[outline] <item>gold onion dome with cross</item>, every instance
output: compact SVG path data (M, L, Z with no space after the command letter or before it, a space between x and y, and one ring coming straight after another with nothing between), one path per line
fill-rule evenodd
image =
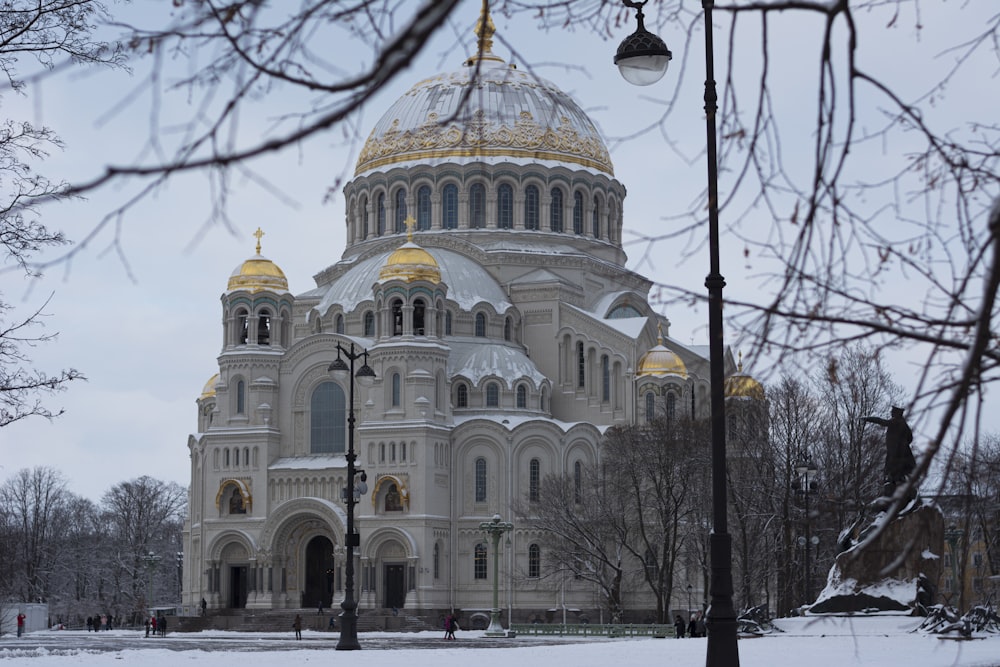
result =
M288 292L287 278L281 269L272 261L261 255L261 244L260 240L264 233L259 227L253 235L257 238L256 255L247 260L234 270L228 281L227 291L244 290L252 293L267 290L278 292Z
M356 176L408 165L424 165L478 163L499 163L563 165L613 177L613 167L608 150L595 125L574 100L554 84L529 72L519 70L491 52L495 25L485 7L476 26L477 54L465 62L461 70L437 75L419 82L393 104L374 127L360 153L356 167Z
M396 279L408 282L419 280L425 280L436 284L441 282L441 273L438 263L428 251L413 242L413 231L416 221L412 216L406 219L407 235L407 241L389 255L379 274L379 281L386 281Z
M673 375L686 378L688 374L683 360L674 352L666 347L663 343L662 329L658 326L658 343L643 355L639 362L637 376L662 376Z
M737 373L726 379L724 387L726 398L748 398L756 400L764 400L764 389L760 382L759 382L749 375L743 373L742 352L740 352Z

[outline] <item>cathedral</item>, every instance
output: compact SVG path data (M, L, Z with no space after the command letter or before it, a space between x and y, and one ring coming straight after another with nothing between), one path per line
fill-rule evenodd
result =
M356 508L355 593L361 615L392 609L427 617L459 608L466 617L487 616L492 605L493 548L479 525L498 514L515 525L500 545L501 605L514 621L536 620L557 606L597 620L599 601L592 585L540 578L545 536L513 519L512 505L537 499L540 480L551 473L579 479L581 468L600 463L602 434L611 426L643 423L659 411L704 418L709 412L708 350L671 339L668 321L649 306L650 280L628 269L622 245L624 185L616 180L608 150L596 127L575 101L551 82L527 74L492 53L493 23L486 14L476 27L480 51L456 70L420 80L385 112L362 147L353 179L344 187L346 244L341 260L315 273L315 287L293 294L278 263L262 255L258 229L256 253L234 270L221 297L222 344L217 369L199 396L197 432L189 437L191 481L184 545L183 608L193 614L204 599L209 610L336 607L344 595L347 451L352 441L368 487ZM330 373L339 348L361 350L375 377L366 382ZM727 374L738 391L757 392L760 386L741 374L727 351Z

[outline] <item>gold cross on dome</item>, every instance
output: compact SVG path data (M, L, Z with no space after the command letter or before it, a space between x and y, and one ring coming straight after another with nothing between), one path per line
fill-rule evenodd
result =
M411 215L404 220L404 223L407 229L407 241L412 243L414 229L416 225L416 219Z
M259 226L256 231L251 235L257 238L256 250L256 254L261 255L261 237L266 234L264 233Z

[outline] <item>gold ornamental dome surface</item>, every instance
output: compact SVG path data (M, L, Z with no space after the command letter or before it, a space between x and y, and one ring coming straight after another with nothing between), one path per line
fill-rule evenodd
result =
M247 260L234 270L228 281L227 291L244 290L251 292L255 292L267 290L278 292L288 292L287 278L281 269L273 262L260 254L261 249L260 238L264 234L259 228L254 234L257 238L256 255Z
M663 343L662 331L658 331L658 343L643 355L638 365L638 376L661 376L673 375L686 378L688 374L683 360L674 352L666 347Z
M765 397L764 389L762 384L750 376L743 373L742 352L740 354L737 373L731 376L725 380L724 391L726 398L747 398L762 401Z
M409 282L420 280L424 280L434 283L441 283L441 273L438 263L428 251L413 242L413 228L416 221L411 217L406 220L408 238L406 242L389 255L379 274L379 281L385 281L397 279Z
M210 398L216 396L216 391L215 386L219 379L220 375L216 373L206 382L200 395L200 399Z

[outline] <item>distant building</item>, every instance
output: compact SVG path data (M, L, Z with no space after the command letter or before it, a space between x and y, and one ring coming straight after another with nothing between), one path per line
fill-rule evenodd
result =
M662 410L704 418L710 410L707 347L690 347L669 337L669 321L649 306L650 280L628 269L622 244L624 185L615 179L607 147L590 119L566 92L509 64L491 52L492 23L487 15L480 23L487 49L457 71L425 77L397 101L375 125L360 154L354 178L344 187L346 248L340 261L318 271L314 288L293 295L279 266L258 252L233 271L222 297L222 343L217 369L198 399L198 430L188 439L191 459L190 515L185 528L183 606L193 614L204 597L210 610L230 608L282 609L328 607L342 599L343 581L348 384L327 371L339 343L365 350L377 377L372 388L356 388L356 447L371 490L359 505L356 591L361 610L393 608L429 613L456 608L485 611L491 607L492 561L479 524L497 513L510 520L512 501L532 498L543 475L572 474L599 461L602 433L612 425L643 423ZM503 577L520 577L508 600L516 620L532 618L559 604L592 611L598 604L593 586L539 578L545 537L517 524L501 557ZM740 391L757 391L742 379ZM729 375L737 368L727 355Z

